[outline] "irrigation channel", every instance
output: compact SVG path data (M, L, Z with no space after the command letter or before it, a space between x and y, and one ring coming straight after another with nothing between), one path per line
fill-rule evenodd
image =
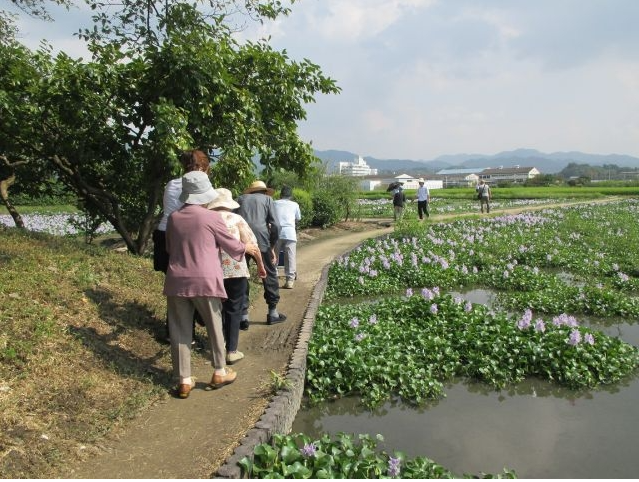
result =
M499 392L483 384L460 379L446 385L446 398L417 408L395 399L372 411L363 406L357 397L347 397L311 408L303 406L294 422L292 432L303 432L314 438L326 433L333 435L339 432L382 434L385 440L378 447L387 451L400 450L410 457L426 456L457 474L499 473L504 467L514 470L520 478L635 478L639 472L639 459L636 446L639 429L639 418L636 413L639 396L639 376L623 382L591 391L569 390L543 380L531 379ZM604 332L639 347L639 325L627 321L581 317L584 325ZM472 302L491 306L497 294L484 288L449 293Z

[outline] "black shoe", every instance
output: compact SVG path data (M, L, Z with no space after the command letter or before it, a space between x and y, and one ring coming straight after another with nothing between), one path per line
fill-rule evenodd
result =
M269 314L267 314L267 325L271 325L279 323L286 321L287 317L283 314L279 313L278 317L273 317Z
M250 322L247 320L242 320L239 326L240 330L244 330L245 331L249 330L249 328Z

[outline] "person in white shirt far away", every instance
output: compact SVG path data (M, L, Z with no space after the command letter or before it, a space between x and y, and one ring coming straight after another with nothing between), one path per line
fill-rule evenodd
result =
M428 219L429 217L429 211L430 195L428 187L425 186L425 182L423 178L419 178L419 186L417 190L417 207L419 219L423 220L424 213Z
M292 289L297 276L296 267L296 246L297 242L296 227L296 223L301 220L301 212L298 203L292 200L292 189L288 186L283 186L280 193L280 199L274 202L275 214L279 222L281 228L276 253L284 251L284 271L286 280L283 288Z

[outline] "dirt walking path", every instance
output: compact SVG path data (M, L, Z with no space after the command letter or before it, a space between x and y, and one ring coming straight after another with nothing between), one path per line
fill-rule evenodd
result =
M236 382L219 390L205 391L212 374L212 366L202 360L198 363L193 358L193 373L196 378L196 387L187 400L171 398L159 403L130 423L122 434L103 441L100 453L69 468L65 478L209 478L232 452L247 431L254 426L268 404L271 393L271 370L280 373L285 369L296 344L298 331L312 291L320 277L323 267L339 255L368 238L390 232L392 228L370 223L361 231L332 230L330 236L315 240L307 237L298 244L298 277L293 290L280 289L281 299L278 309L289 317L286 323L273 326L266 326L266 304L262 298L253 300L253 308L250 314L251 325L249 330L240 334L239 348L247 356L234 366L239 375Z
M298 247L298 279L293 290L281 290L281 301L277 308L288 316L288 322L273 326L266 326L266 306L262 298L253 300L253 308L250 314L251 326L248 332L241 332L239 348L247 357L234 366L239 374L236 383L215 391L206 391L205 388L212 374L212 368L208 362L193 359L193 373L196 378L196 387L187 400L170 398L159 403L127 425L119 435L112 435L102 442L100 453L69 467L63 478L210 478L232 453L246 433L255 425L267 406L271 395L271 370L281 374L285 369L295 346L299 329L313 289L320 277L323 267L338 256L368 238L392 232L392 220L378 219L358 224L358 228L334 229L316 239L303 235ZM507 209L496 209L488 216L533 211L567 205L597 202L608 202L613 199L604 199ZM427 222L456 218L459 214L432 216Z

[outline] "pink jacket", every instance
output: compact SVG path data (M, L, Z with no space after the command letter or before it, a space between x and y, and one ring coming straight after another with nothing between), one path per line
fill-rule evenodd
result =
M244 256L245 245L230 234L223 219L219 213L198 205L187 204L169 216L166 234L166 245L169 256L169 263L166 275L163 293L167 296L192 297L215 297L226 299L219 249L221 248L233 258L239 261Z

